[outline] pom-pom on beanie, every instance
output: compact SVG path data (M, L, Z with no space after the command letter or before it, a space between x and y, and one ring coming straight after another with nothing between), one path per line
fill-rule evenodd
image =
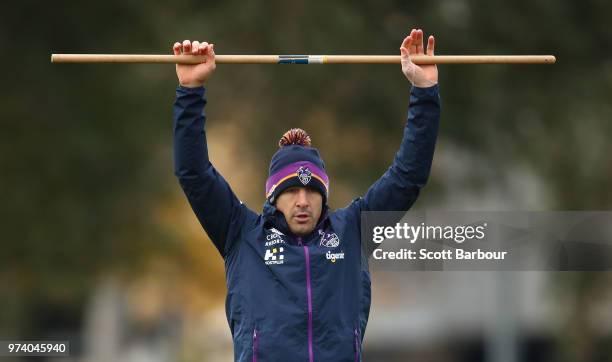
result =
M273 156L270 163L269 174L266 184L266 197L273 205L277 197L285 190L290 187L296 186L312 188L320 193L323 197L323 203L326 204L329 187L329 180L325 170L325 165L316 148L311 147L311 138L303 129L295 128L286 132L279 141L279 149Z

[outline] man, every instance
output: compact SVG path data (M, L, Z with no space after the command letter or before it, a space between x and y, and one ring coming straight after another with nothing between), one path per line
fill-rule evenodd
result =
M409 59L412 54L424 54L422 30L413 29L400 46L402 71L412 84L409 112L402 143L392 165L378 181L373 184L364 196L342 209L330 211L327 206L329 182L323 161L305 131L293 129L286 133L279 143L280 147L271 160L266 188L266 201L262 214L256 214L240 202L226 182L209 161L204 127L205 83L215 69L214 44L186 41L174 44L174 54L205 55L207 59L198 65L176 65L179 84L174 110L175 173L198 219L225 261L227 289L226 313L234 344L235 361L359 361L370 308L370 277L366 262L369 255L363 255L360 240L360 215L361 211L406 210L411 207L428 178L432 161L439 123L438 73L435 65L417 66ZM434 55L434 36L429 36L427 44L426 55Z

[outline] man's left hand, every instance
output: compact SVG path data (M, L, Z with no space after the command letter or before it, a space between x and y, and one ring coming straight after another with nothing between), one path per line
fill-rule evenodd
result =
M423 31L420 29L412 29L410 35L405 38L400 48L401 56L402 71L408 80L416 87L430 87L438 83L438 71L436 65L417 65L412 62L410 58L411 55L424 55L425 53L423 45ZM430 35L428 39L426 52L428 56L434 56L435 39L433 35Z

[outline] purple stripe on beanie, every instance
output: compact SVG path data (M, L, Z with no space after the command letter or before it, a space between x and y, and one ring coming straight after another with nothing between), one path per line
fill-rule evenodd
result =
M312 162L304 161L299 161L290 164L284 167L276 173L269 177L266 183L266 196L270 192L271 188L281 180L291 174L296 172L301 167L306 167L315 175L321 178L324 182L326 189L329 185L329 180L327 174Z

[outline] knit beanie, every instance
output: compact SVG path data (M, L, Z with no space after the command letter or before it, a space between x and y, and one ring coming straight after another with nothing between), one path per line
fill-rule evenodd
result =
M270 163L269 174L266 184L266 197L270 203L274 204L278 195L288 188L294 186L307 187L318 191L323 197L323 204L325 204L327 199L329 186L329 180L325 170L324 162L321 158L317 149L312 147L310 137L303 129L295 128L286 132L279 141L279 149L273 156Z

